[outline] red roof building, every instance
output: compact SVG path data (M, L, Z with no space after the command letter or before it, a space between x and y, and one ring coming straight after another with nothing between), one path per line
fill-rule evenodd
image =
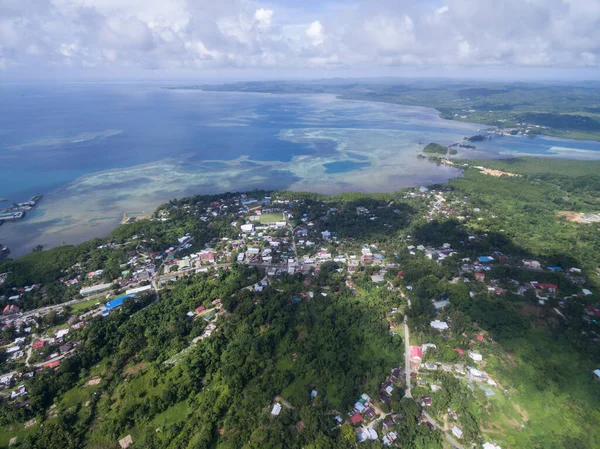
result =
M452 350L456 351L459 355L464 355L464 350L463 350L459 348L455 348Z
M411 360L415 363L420 363L422 359L422 348L419 346L411 346Z
M535 288L538 288L550 291L555 291L559 288L558 287L556 284L548 283L536 283L538 284L534 284Z
M356 413L350 417L350 421L355 425L359 423L363 420L363 416L360 413Z
M484 281L485 279L485 274L483 273L476 272L475 275L475 279L478 281Z
M20 309L19 308L18 306L14 305L7 305L3 310L3 314L9 314L18 313Z
M53 369L59 367L61 363L61 362L60 358L59 360L56 360L44 363L43 367Z
M43 348L46 345L46 341L42 340L35 340L32 346L33 349L35 350Z
M207 309L202 305L200 306L199 307L195 309L196 314L198 314Z
M584 308L588 314L589 315L597 317L600 317L600 307L588 306Z
M483 335L481 334L477 334L476 338L477 338L478 341L483 341L484 339Z

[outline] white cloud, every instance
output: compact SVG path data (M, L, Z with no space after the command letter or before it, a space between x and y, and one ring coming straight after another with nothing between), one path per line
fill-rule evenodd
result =
M313 45L319 45L323 43L324 37L324 29L320 21L314 21L307 27L305 33L310 39Z
M526 67L600 67L600 1L584 0L447 0L433 8L430 3L411 0L356 0L352 3L326 2L297 10L274 1L262 5L258 0L70 0L0 0L0 69L9 73L44 73L44 67L52 67L57 74L65 67L77 68L94 67L94 73L110 72L126 74L130 68L176 70L201 67L217 70L228 67L275 70L305 67L343 67L349 70L404 65L440 65Z
M257 21L260 28L267 28L270 26L272 17L273 15L273 10L267 10L263 8L257 9L254 15L255 20Z
M435 12L436 15L441 15L448 12L449 11L449 7L446 5L437 9Z

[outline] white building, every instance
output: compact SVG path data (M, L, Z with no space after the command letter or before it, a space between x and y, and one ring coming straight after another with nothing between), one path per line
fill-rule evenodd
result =
M468 355L469 357L476 362L481 362L483 358L481 354L470 351L469 350Z
M276 416L277 416L280 414L281 410L281 406L279 403L275 403L272 409L271 414L271 415Z
M242 227L241 228L242 232L249 233L253 232L254 230L254 225L252 224L244 224L240 226Z
M150 290L152 289L152 286L150 285L146 285L148 286L144 286L131 289L130 290L126 290L125 294L128 295L135 294Z
M462 438L463 432L458 426L454 426L452 429L452 434L458 438Z
M436 320L430 322L431 327L439 331L443 331L448 329L449 327L447 323L442 321Z

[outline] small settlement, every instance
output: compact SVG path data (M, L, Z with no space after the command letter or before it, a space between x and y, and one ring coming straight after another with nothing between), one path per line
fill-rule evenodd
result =
M422 335L433 335L432 340L418 341L409 337L407 362L400 353L396 364L380 382L377 394L361 394L350 409L333 414L336 425L348 424L354 429L357 443L375 440L394 447L402 417L389 405L404 397L414 399L421 412L418 419L422 425L440 429L452 441L470 441L468 421L459 409L437 407L439 391L470 392L484 399L507 392L486 370L487 357L495 336L475 323L460 326L447 312L450 303L480 296L499 298L530 298L531 314L544 310L561 320L561 310L573 303L586 304L581 319L597 325L600 315L600 302L579 268L513 256L499 251L478 253L490 236L479 231L446 240L443 228L434 236L401 234L390 244L372 235L401 230L405 212L395 203L334 206L318 199L299 199L295 197L239 194L206 201L185 201L161 207L150 220L167 225L173 220L194 218L202 230L219 228L218 234L201 243L195 230L182 233L157 250L147 237L134 235L123 242L107 241L99 249L108 253L126 248L126 258L110 276L108 267L74 263L58 280L70 293L72 300L28 310L23 305L50 294L42 282L13 289L2 298L4 334L2 345L5 357L0 385L6 398L22 407L27 407L27 380L45 370L55 370L79 348L78 332L90 322L120 312L126 304L138 303L147 306L159 300L163 287L195 273L215 277L235 263L258 267L263 278L245 287L257 295L271 287L278 276L303 276L306 289L290 296L290 302L309 301L317 295L326 296L332 292L312 290L310 280L326 268L334 267L350 290L360 295L359 281L393 294L402 305L391 309L387 318L391 336L408 334L403 318L409 314L411 297L428 295L433 316ZM424 223L443 217L462 223L493 220L493 216L449 189L407 189L403 199L425 206ZM227 318L219 297L195 306L188 313L189 319L205 323L189 345L200 345L212 337ZM424 283L413 283L405 275L423 262L456 268L451 283L459 294L427 288ZM286 404L277 397L267 412L274 420L286 411ZM459 331L463 345L445 348L444 341ZM165 362L173 365L187 353L188 348ZM311 398L318 401L318 385L311 388ZM0 273L0 285L10 277L10 273ZM19 205L22 211L3 212L16 214L36 205ZM353 234L347 232L347 222L354 222ZM518 272L519 276L498 276ZM488 442L483 447L498 447Z

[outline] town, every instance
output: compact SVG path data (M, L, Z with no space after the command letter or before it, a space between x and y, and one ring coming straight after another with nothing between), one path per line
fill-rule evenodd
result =
M3 305L3 359L0 383L7 406L25 410L30 406L28 382L43 373L56 371L82 349L81 332L96 320L106 320L129 303L142 310L173 295L172 289L191 278L216 279L237 266L254 271L253 280L239 290L258 300L268 292L289 290L290 279L298 279L302 288L290 293L290 303L308 303L340 294L321 282L328 275L355 296L379 294L391 301L384 318L390 337L402 339L396 362L385 378L378 379L378 388L362 393L349 409L332 412L332 425L352 429L356 443L378 440L386 446L400 445L402 428L413 420L458 448L479 444L486 449L499 448L497 433L482 433L472 411L475 403L484 408L500 400L505 408L520 409L510 405L516 387L503 384L495 367L491 373L485 368L502 353L496 341L512 329L500 316L506 313L504 303L524 302L522 313L539 321L566 322L578 318L572 314L578 307L580 326L586 326L587 342L597 343L597 326L600 310L597 294L581 267L558 264L511 254L509 244L503 251L493 250L500 237L479 230L478 224L495 220L495 214L476 206L462 193L444 186L401 190L399 199L390 201L358 196L335 204L316 195L260 192L196 198L163 204L149 220L125 225L90 251L90 256L68 266L48 285L41 281L9 289L0 299ZM192 305L185 315L199 330L185 347L164 361L165 366L176 366L195 348L213 338L230 318L231 306L221 298L214 298ZM464 322L465 304L484 299L495 311L493 318L483 311L474 322ZM280 393L271 405L271 420L295 408L293 394ZM409 215L417 216L423 226L403 232ZM319 385L305 385L313 403L320 400ZM14 283L13 271L0 273L0 287ZM32 431L41 424L35 416L23 424L23 430ZM522 411L514 426L528 426L528 415ZM100 375L87 380L84 389L101 384ZM121 448L134 443L132 434L120 438ZM65 302L49 298L59 291ZM5 431L13 445L19 438ZM588 374L600 380L600 369ZM299 433L304 425L300 420L296 426Z

